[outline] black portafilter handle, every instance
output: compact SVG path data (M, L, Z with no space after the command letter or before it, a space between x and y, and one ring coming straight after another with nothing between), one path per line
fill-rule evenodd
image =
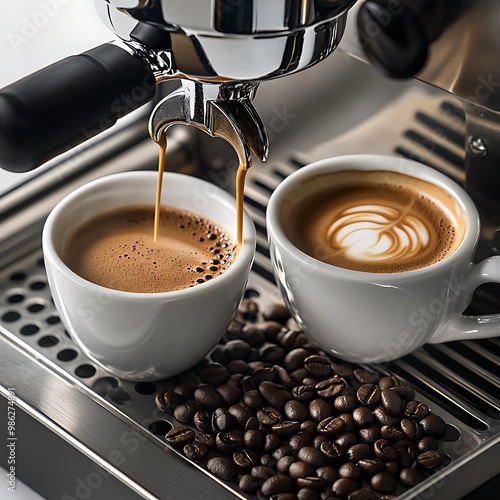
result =
M29 171L109 128L120 118L153 99L156 91L155 79L152 71L144 60L113 44L104 44L81 54L63 59L0 90L0 167L6 170L17 172Z

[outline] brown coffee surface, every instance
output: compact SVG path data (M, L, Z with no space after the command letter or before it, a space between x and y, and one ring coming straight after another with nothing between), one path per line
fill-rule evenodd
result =
M456 201L447 192L435 185L407 175L386 171L344 171L319 176L311 181L319 190L296 205L285 224L287 236L303 252L319 260L335 266L365 272L392 273L408 271L427 267L444 259L455 251L464 237L465 221Z
M233 262L240 247L231 241L226 233L209 220L186 211L166 206L161 208L157 241L154 237L154 224L155 206L133 206L104 213L83 224L70 239L64 253L63 259L70 269L83 278L102 286L117 290L142 293L155 293L179 290L199 285L216 278L225 272Z

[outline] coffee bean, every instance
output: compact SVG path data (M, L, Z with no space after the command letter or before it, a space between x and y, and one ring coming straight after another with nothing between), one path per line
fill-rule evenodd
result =
M373 414L378 421L383 425L399 426L400 422L400 419L394 416L391 416L383 406L384 405L379 405L373 410Z
M258 390L252 390L246 391L243 397L243 403L249 408L257 409L258 408L262 407L264 403L264 401Z
M336 397L333 403L335 409L341 413L353 412L356 408L358 404L357 398L352 395L343 395Z
M212 415L211 420L211 428L214 434L221 432L225 432L230 430L232 426L233 419L229 411L224 408L217 408Z
M324 419L319 422L317 428L318 433L322 435L326 436L330 438L339 435L343 431L345 424L344 420L339 417L335 417L331 416Z
M381 392L377 385L368 383L362 385L357 392L357 397L359 401L364 405L371 406L375 406L379 402L380 398L380 394Z
M194 416L193 421L194 425L202 432L210 432L211 430L211 416L208 412L204 411L198 411Z
M243 298L238 308L238 312L242 314L244 318L248 319L250 321L254 321L257 316L259 309L258 303L251 298Z
M199 377L201 382L211 384L215 386L224 384L229 377L229 373L226 367L215 363L210 366L204 369L200 372Z
M199 411L203 409L197 404L193 401L187 401L177 406L174 411L174 416L176 420L182 423L190 424L193 423L194 415Z
M234 374L243 374L245 375L250 373L251 369L249 365L244 360L240 359L233 359L225 364L226 367L228 371L231 375Z
M370 478L375 475L385 470L385 463L378 459L362 459L357 462L358 467L360 468L364 475Z
M344 451L348 449L357 443L358 443L358 437L355 433L347 432L342 434L338 437L335 440L336 443L343 447Z
M375 425L365 428L359 430L358 434L363 442L371 444L375 443L376 441L380 439L381 435L379 427Z
M338 460L342 459L345 453L343 448L337 443L333 441L324 441L320 446L320 451L324 454L327 459L332 460Z
M421 425L417 422L412 420L406 419L402 419L400 425L401 429L407 438L412 440L416 440L420 439L423 435L423 429Z
M355 378L359 383L364 384L368 383L373 384L377 383L379 380L379 375L376 373L372 372L362 369L355 369L353 373Z
M399 479L403 485L410 487L416 486L418 484L422 482L426 478L422 474L413 468L406 467L402 469L399 475Z
M350 447L347 451L347 456L348 460L355 463L363 459L372 458L374 454L373 448L369 445L365 443L357 444Z
M353 479L359 479L361 476L361 470L357 465L352 462L346 462L340 467L338 473L339 471L340 476L343 477Z
M432 414L425 417L420 421L420 425L421 425L425 434L439 439L445 435L446 431L446 424L444 420L437 415Z
M311 356L311 352L301 347L299 347L288 352L283 361L285 367L288 371L290 373L300 368L303 368L303 363L305 359Z
M385 376L387 377L383 377L379 380L378 385L381 391L387 388L390 388L395 387L401 385L401 383L397 377L393 376Z
M233 461L228 458L224 457L214 457L209 459L207 463L207 468L211 473L220 478L227 481L232 481L236 479L238 475L238 470Z
M277 463L276 467L277 471L281 474L288 474L290 466L295 462L295 458L292 456L283 456Z
M331 374L332 369L331 364L329 359L323 356L316 355L312 355L304 359L303 364L304 368L312 375L315 377L326 377Z
M326 482L322 479L318 477L314 476L307 476L309 477L302 478L298 478L296 481L298 487L302 489L303 488L309 488L315 490L319 490L326 486Z
M260 488L264 481L265 480L255 477L250 474L245 474L240 478L239 485L240 490L244 492L244 493L248 493L252 494L257 492Z
M325 400L317 398L313 400L309 403L309 412L312 419L318 422L323 420L328 417L333 416L335 412L333 406L326 402Z
M243 449L233 453L233 460L236 465L239 469L245 470L249 470L253 467L258 464L259 458L256 453L251 450L247 449Z
M380 429L381 437L391 442L395 442L405 438L404 433L398 428L394 426L390 426L386 425Z
M181 399L178 394L171 390L165 390L155 396L155 401L156 405L160 410L166 412L175 409L176 406L181 403Z
M334 482L332 486L332 493L338 497L343 498L348 497L352 493L357 490L361 488L361 484L359 481L347 478L341 478Z
M230 406L234 404L238 403L242 396L242 391L237 387L230 385L225 384L220 386L216 389L222 398L225 406Z
M413 464L414 460L410 456L407 450L407 449L402 448L398 448L397 450L396 448L397 458L398 462L400 463L402 467L409 467Z
M306 432L312 434L316 433L316 430L317 424L315 421L311 420L305 420L305 421L301 423L301 431Z
M247 421L244 428L244 431L255 429L259 429L260 425L259 421L258 420L255 416L251 416Z
M366 407L357 407L353 412L353 418L357 425L362 428L368 427L372 425L373 421L373 415L371 411Z
M276 362L281 361L284 357L286 353L284 349L280 346L273 344L269 344L261 347L260 350L260 355L263 360L267 362Z
M223 453L227 454L232 453L238 449L243 447L244 443L243 437L243 433L240 431L231 431L227 432L219 432L216 436L215 442L218 449Z
M239 337L253 347L260 347L264 343L265 339L265 335L261 328L260 328L258 324L252 324L246 323L242 328Z
M282 385L289 390L293 389L294 385L295 387L295 382L285 368L279 365L273 365L274 370L276 371L277 377L277 381Z
M282 421L283 417L282 413L278 410L272 407L265 407L260 410L258 410L256 416L259 422L263 425L268 426L272 426Z
M314 475L314 468L309 464L305 462L301 461L296 461L290 465L289 470L289 474L291 478L296 479L310 476Z
M316 390L314 386L299 385L293 388L292 393L293 397L302 402L306 402L311 400L317 396Z
M357 430L357 426L355 422L351 413L344 413L338 416L344 421L344 427L343 431L346 432L353 432Z
M255 369L252 375L253 387L257 388L261 382L268 381L272 381L270 382L276 381L277 377L277 372L275 368L270 366L265 366Z
M272 426L272 432L281 437L286 438L292 436L298 432L300 428L300 423L297 421L283 421Z
M270 320L265 320L267 321L263 321L255 323L255 327L259 328L264 334L266 339L270 342L276 342L276 338L278 333L283 329L283 325L278 322Z
M297 495L294 494L296 493L277 493L279 494L272 495L268 498L271 500L297 500Z
M280 460L282 457L286 456L293 455L292 451L288 446L284 445L280 446L274 451L273 456L276 460Z
M370 481L370 484L373 489L379 492L387 493L391 493L395 491L397 487L397 482L395 478L389 474L384 472L382 472L373 476Z
M321 478L328 484L333 484L339 477L338 471L333 467L329 466L323 466L316 469L316 476L317 476Z
M265 320L274 321L283 325L286 324L287 320L291 317L286 306L282 303L268 302L262 306L262 314Z
M377 497L375 493L371 490L366 488L363 488L358 490L351 493L347 498L347 500L377 500Z
M280 410L284 407L285 403L292 398L292 394L283 386L269 381L265 381L260 383L258 389L264 399L268 405Z
M283 336L280 340L280 345L287 351L297 348L303 345L307 342L307 338L301 331L293 330L288 330Z
M448 456L439 450L431 450L421 453L416 459L416 464L425 469L433 469L438 467L444 463Z
M316 468L325 465L325 457L321 451L316 449L312 447L305 447L299 450L298 456L299 460L300 460ZM307 475L312 475L311 473Z
M300 488L298 491L296 496L294 500L320 500L320 497L317 491L311 488Z
M409 418L416 420L420 420L425 417L429 414L429 410L428 406L424 403L417 401L413 400L408 403L405 408L405 415Z
M400 396L400 398L407 402L413 400L415 397L415 392L413 388L409 386L404 385L400 385L392 388L392 390Z
M295 482L291 478L284 475L276 475L268 479L262 484L261 489L262 494L268 496L275 495L281 493L292 493L295 489Z
M172 429L165 435L165 439L166 443L176 449L182 449L185 445L190 443L194 441L196 436L194 431L191 428L179 426Z
M278 461L273 455L267 454L265 454L260 457L260 464L271 468L275 468L275 467L278 462Z
M400 415L403 410L403 404L401 399L399 395L390 388L386 388L381 391L381 401L384 407L390 415L395 416Z
M208 446L209 448L213 448L216 446L215 441L215 436L212 434L201 432L197 434L196 438L199 442L204 444Z
M282 439L278 436L272 433L265 436L264 445L264 451L271 453L275 451L280 445L282 441Z
M315 388L318 395L325 398L333 398L339 394L345 389L346 385L345 380L337 376L316 383Z
M298 452L302 447L310 445L313 438L311 433L305 432L299 432L291 437L288 442L291 449Z
M173 392L177 394L180 397L181 401L185 401L193 397L194 391L196 390L197 386L193 383L187 382L189 383L184 383L177 386L173 389Z
M249 408L242 404L236 404L229 407L228 410L229 414L233 417L233 421L241 428L244 428L248 419L255 415L253 413Z
M323 442L328 441L328 438L324 436L318 435L317 435L313 438L312 443L312 447L314 447L316 449L320 449L321 446Z
M209 451L209 447L205 444L199 441L194 441L194 442L187 444L183 447L183 452L186 457L191 460L195 462L199 462L203 460L208 455Z
M385 465L385 472L397 477L399 474L401 468L398 462L396 461L387 461Z
M266 480L271 477L275 475L276 475L277 472L270 467L261 465L260 465L253 467L251 471L252 476L256 477L265 481Z
M245 432L244 435L244 445L249 448L254 449L258 449L263 447L265 438L263 434L257 429L253 429Z
M309 418L309 413L307 408L304 404L297 400L293 399L286 402L284 406L284 413L286 417L290 420L294 420L302 422Z
M395 448L391 444L390 442L384 439L380 439L375 442L373 447L376 457L381 460L385 462L389 461L396 460L398 456Z
M427 451L436 450L440 447L438 442L434 437L430 436L424 436L417 444L418 450L422 453Z

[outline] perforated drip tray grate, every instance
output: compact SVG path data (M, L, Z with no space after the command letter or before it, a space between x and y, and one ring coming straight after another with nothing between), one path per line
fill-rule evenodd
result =
M134 383L117 379L88 358L71 339L61 323L51 298L40 248L36 246L30 254L4 267L0 275L1 384L16 383L24 408L143 496L149 498L193 498L245 496L232 484L226 484L172 450L165 448L164 434L178 423L155 407L154 393L195 378L191 372L170 380ZM394 373L411 383L417 389L417 397L448 422L448 431L440 448L451 457L451 462L419 485L402 494L400 498L458 498L499 471L494 458L498 456L500 436L500 384L498 378L500 359L500 339L491 339L429 346L389 365L370 367L383 373ZM250 170L247 183L246 205L256 224L258 250L247 293L262 302L279 300L279 293L273 282L265 225L265 211L270 194L280 181L304 163L295 159L288 162ZM437 123L445 127L450 116L448 105L429 100L424 118L411 112L411 120L416 119L418 132L430 123L435 128ZM430 148L433 155L439 156L436 167L447 172L459 172L459 167L448 160L459 161L456 145L450 146L456 154L446 156L447 134L439 138L439 148ZM398 143L400 128L392 141L392 153L419 157L422 148L408 149L408 144L419 140L413 133L404 133L402 145ZM310 154L310 158L358 150L345 137ZM119 464L111 459L112 452L120 452L125 459ZM131 436L136 436L137 448L129 446ZM434 157L423 156L422 161L433 164ZM458 130L448 136L453 143ZM484 300L491 302L492 296L486 295ZM356 143L362 140L358 133ZM384 128L385 140L389 136Z

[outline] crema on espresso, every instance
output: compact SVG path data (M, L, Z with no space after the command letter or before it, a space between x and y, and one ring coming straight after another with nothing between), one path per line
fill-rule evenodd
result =
M429 266L444 259L455 251L464 237L464 220L456 201L447 192L435 185L407 175L386 171L343 171L319 176L311 182L319 188L312 197L307 197L294 208L286 224L286 232L291 241L303 252L317 259L332 265L357 271L387 273L404 272Z

